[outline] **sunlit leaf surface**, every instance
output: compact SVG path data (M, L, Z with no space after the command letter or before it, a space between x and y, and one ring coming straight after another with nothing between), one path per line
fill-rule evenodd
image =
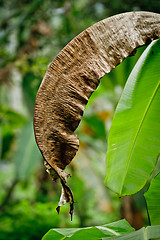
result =
M86 228L82 228L62 229L63 228L51 229L43 238L43 240L54 240L52 239L60 240L65 239L82 240L94 240L101 239L105 237L117 237L122 235L123 234L129 233L134 231L134 229L130 226L126 220L120 220L120 221L109 224L104 225L100 226L90 227Z
M129 77L118 105L115 114L109 135L108 144L107 158L106 162L107 166L107 173L105 182L109 188L121 195L133 194L142 188L145 184L155 166L160 149L160 103L160 69L159 65L160 61L160 41L156 40L151 43L141 56Z

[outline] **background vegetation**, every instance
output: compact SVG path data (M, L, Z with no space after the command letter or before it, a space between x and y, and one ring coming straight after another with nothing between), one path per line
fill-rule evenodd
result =
M8 0L0 0L0 181L1 185L0 198L0 239L23 240L40 239L51 227L80 227L108 223L124 217L137 229L148 223L144 199L141 192L130 197L120 199L104 186L105 170L105 162L107 143L107 137L114 110L124 85L131 70L143 49L139 49L135 57L129 58L108 75L104 76L98 89L92 96L85 111L84 117L77 131L80 141L80 149L71 166L67 170L73 175L69 183L77 200L73 221L70 222L68 205L63 207L59 217L55 210L58 203L61 189L59 183L53 183L45 170L42 157L35 143L33 134L32 121L36 94L41 81L49 64L59 51L74 37L86 28L98 21L115 14L127 11L140 10L160 12L160 2L155 0L151 1L146 0L140 1L114 0L110 1L106 0L57 1L41 0L28 1Z

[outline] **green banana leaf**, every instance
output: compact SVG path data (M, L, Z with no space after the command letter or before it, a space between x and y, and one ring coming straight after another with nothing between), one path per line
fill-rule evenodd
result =
M160 224L160 174L158 174L153 180L152 178L151 184L148 190L144 195L146 200L149 214L151 223L151 225L155 225Z
M133 232L134 230L129 224L126 220L121 220L113 223L100 226L89 227L85 228L69 228L65 229L61 228L57 228L49 230L49 232L45 234L42 240L55 240L53 239L60 240L64 239L81 240L94 240L101 239L105 237L115 239L112 237L117 237L127 233Z
M139 230L132 233L127 234L123 236L117 238L115 239L122 240L160 240L160 225L156 225L158 226L149 226L145 228L144 227ZM107 240L109 239L105 238L103 240L107 239ZM114 240L114 238L112 239Z
M36 144L33 132L33 125L32 121L30 121L24 126L21 133L19 137L18 146L17 150L14 157L15 168L16 180L23 180L27 179L40 161L41 159L41 155Z
M107 170L105 182L107 186L121 196L132 194L142 189L155 167L159 152L160 152L160 40L154 40L143 53L138 61L129 77L117 107L113 120L108 139L108 148L106 162L107 166Z
M156 240L160 239L160 225L154 226L149 226L136 231L129 225L127 221L123 219L123 220L118 221L113 223L100 226L91 227L85 228L70 228L66 229L60 228L55 228L50 230L46 233L42 239L43 240L63 240L67 239L74 240L152 240Z

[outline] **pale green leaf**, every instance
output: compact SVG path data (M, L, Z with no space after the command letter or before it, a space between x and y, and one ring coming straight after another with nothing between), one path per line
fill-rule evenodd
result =
M30 175L30 174L36 166L37 164L41 159L41 155L36 144L35 139L33 132L33 124L31 120L30 122L26 124L21 133L19 137L18 146L14 159L15 165L16 179L19 180L23 180L27 179Z
M119 237L110 238L106 237L101 240L110 240L108 239L113 240L160 240L160 225L156 225L158 226L149 226L146 228L144 228L144 227L137 231L129 233Z

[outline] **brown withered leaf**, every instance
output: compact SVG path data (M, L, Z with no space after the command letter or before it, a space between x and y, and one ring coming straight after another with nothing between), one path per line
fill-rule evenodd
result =
M121 14L102 20L81 33L70 42L56 57L52 62L49 67L40 86L36 99L34 118L34 128L36 140L39 148L45 160L51 168L55 171L56 175L54 179L58 176L61 180L62 186L62 194L57 211L66 202L70 202L71 206L70 212L72 216L74 202L72 192L66 184L66 181L69 175L64 171L65 167L69 164L77 152L79 145L79 141L77 136L74 132L78 126L89 98L99 84L99 80L107 73L108 73L119 64L128 56L133 55L137 47L148 44L152 40L160 37L160 14L145 12L130 12Z

